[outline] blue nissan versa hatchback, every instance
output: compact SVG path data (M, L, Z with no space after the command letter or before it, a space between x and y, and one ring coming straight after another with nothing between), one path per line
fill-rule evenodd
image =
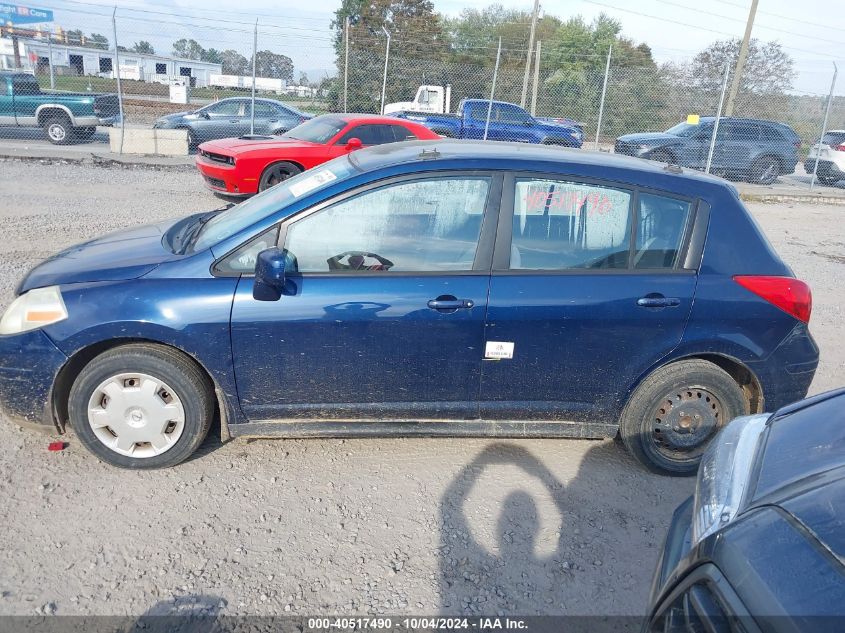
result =
M818 350L808 330L811 293L775 253L727 182L638 159L513 144L439 140L386 145L352 153L296 176L236 207L117 233L68 249L36 266L21 283L0 324L0 406L12 421L63 432L69 423L86 447L110 464L132 468L166 467L183 461L199 446L218 413L225 436L281 437L419 435L602 438L620 434L625 446L647 467L669 474L693 474L708 442L734 416L778 408L805 396L817 365Z

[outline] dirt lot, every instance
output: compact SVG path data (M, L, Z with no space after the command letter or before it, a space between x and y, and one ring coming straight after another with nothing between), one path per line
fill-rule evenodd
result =
M107 467L88 454L71 435L65 452L47 452L48 437L19 430L4 421L0 427L0 521L4 541L0 556L0 614L133 614L174 612L194 602L225 614L456 614L641 614L656 558L673 508L692 491L693 481L648 475L613 441L355 440L230 442L210 437L197 457L174 469L152 472L128 472ZM0 162L0 216L3 227L0 303L4 308L18 279L37 261L66 246L118 228L219 206L193 172L116 170L68 165ZM782 205L755 205L753 212L785 259L813 286L815 302L812 328L822 350L821 365L812 389L815 393L843 383L845 346L840 335L844 302L845 207Z

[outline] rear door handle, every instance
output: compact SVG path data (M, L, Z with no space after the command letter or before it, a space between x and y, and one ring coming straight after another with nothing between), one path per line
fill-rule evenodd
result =
M467 299L462 299L438 297L437 299L430 300L426 303L428 307L435 310L447 310L454 311L460 309L468 309L474 307L474 301Z
M643 307L652 308L675 307L680 305L681 301L679 298L675 298L658 296L646 296L648 297L643 297L637 300L637 305Z

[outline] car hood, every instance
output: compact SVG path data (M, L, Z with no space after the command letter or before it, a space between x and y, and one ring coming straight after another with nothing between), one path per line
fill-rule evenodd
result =
M120 231L71 247L47 259L34 267L20 283L17 292L22 293L34 288L72 283L134 279L146 274L162 263L179 257L162 245L163 233L177 221L172 220L156 224L148 225Z
M229 155L234 155L257 150L273 150L294 151L317 146L319 144L298 140L278 137L270 138L229 138L210 141L200 145L201 150Z
M549 128L564 131L572 132L576 131L578 127L575 121L571 120L565 120L544 118L538 120L544 128Z
M661 132L654 132L650 133L636 133L624 135L617 138L617 140L627 143L635 144L658 145L681 142L681 138L675 135Z

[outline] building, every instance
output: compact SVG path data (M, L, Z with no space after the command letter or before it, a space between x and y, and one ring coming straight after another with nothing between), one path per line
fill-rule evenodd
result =
M120 51L118 55L121 78L134 80L167 84L177 80L184 80L189 77L190 85L194 87L205 87L209 85L210 74L222 74L222 64L157 55L142 54ZM21 56L28 61L33 61L39 72L46 72L49 68L51 48L53 67L63 67L73 74L115 78L115 51L55 43L50 44L44 39L24 39L20 38Z

